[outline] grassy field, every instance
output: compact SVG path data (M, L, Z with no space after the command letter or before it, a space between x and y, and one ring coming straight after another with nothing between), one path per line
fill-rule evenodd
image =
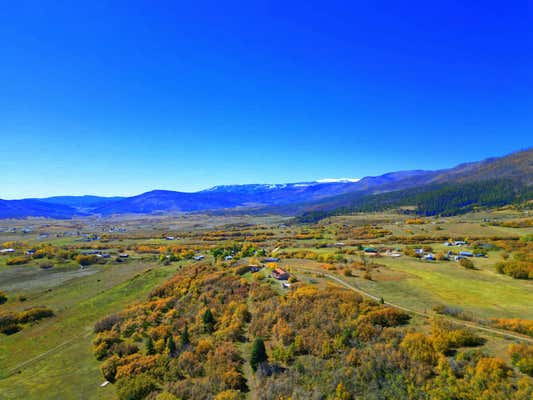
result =
M533 289L532 281L517 280L486 269L470 270L464 268L454 262L427 262L406 258L396 259L380 258L379 263L389 267L373 274L373 280L351 278L362 288L372 293L383 297L387 300L421 311L430 310L433 306L442 305L458 306L480 318L499 317L513 317L533 319L533 311L531 304ZM389 278L390 271L404 273Z
M422 312L431 310L434 306L447 305L461 308L479 318L493 318L491 317L533 319L533 309L531 305L533 298L533 282L529 280L520 280L496 273L493 265L500 259L499 252L491 252L487 258L476 258L474 262L476 266L475 270L464 269L455 261L427 261L405 256L399 258L383 257L373 259L372 261L383 266L372 270L372 280L363 279L364 272L355 270L354 276L346 279L357 286L374 295L383 297L387 300ZM320 263L303 260L292 260L283 262L288 266L311 268L319 272L325 272ZM336 249L312 249L318 254L334 253ZM310 250L302 248L291 248L290 251ZM357 262L358 257L347 257ZM440 246L436 244L432 247L436 249Z
M327 223L338 224L348 224L358 226L370 224L378 224L384 228L391 231L393 235L400 236L410 236L420 234L438 236L460 237L469 236L475 237L506 236L513 236L533 233L533 228L524 228L518 229L491 225L492 222L518 219L530 216L527 212L521 212L510 210L498 212L483 212L451 217L441 218L427 218L422 220L426 223L420 224L408 224L405 222L413 217L384 212L376 213L369 213L335 217L329 219Z
M533 310L531 306L533 282L525 280L516 280L504 275L500 275L487 269L468 270L453 262L427 262L405 257L400 259L382 258L375 261L385 266L372 270L372 280L364 279L363 272L355 270L353 277L346 277L335 271L328 271L334 274L336 273L348 282L374 295L396 304L422 312L431 310L433 306L444 305L459 307L479 318L503 317L508 318L512 317L533 319ZM322 268L320 263L304 260L288 260L281 264L296 272L301 268L314 270L318 273L327 271Z
M142 300L151 289L174 273L177 265L166 267L137 263L130 263L117 266L96 267L95 273L64 281L57 280L53 291L35 292L29 295L29 300L23 304L7 303L10 309L24 308L33 305L45 304L56 312L56 316L25 329L17 334L0 338L0 369L2 377L0 383L2 399L38 398L43 399L74 398L90 399L97 398L112 398L114 394L113 387L100 388L99 384L104 380L99 371L99 364L92 352L92 329L95 322L107 314L121 310L124 306ZM24 363L35 358L33 362Z

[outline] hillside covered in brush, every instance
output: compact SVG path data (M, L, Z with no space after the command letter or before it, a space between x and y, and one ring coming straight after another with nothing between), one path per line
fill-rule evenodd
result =
M287 294L281 294L265 281L244 279L237 268L228 269L205 264L179 271L173 279L153 290L146 301L103 319L95 325L94 353L100 361L103 375L116 386L119 399L156 398L238 400L250 391L257 399L380 399L384 398L409 399L529 399L532 393L531 379L516 373L500 359L475 350L484 341L473 332L435 319L424 334L409 324L410 316L402 311L368 300L349 290L337 288L322 289L298 283Z

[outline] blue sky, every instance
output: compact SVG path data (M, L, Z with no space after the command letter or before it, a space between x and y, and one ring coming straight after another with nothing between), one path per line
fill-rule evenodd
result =
M397 2L373 1L238 2L165 2L111 1L79 2L57 1L20 1L3 4L0 19L0 198L40 197L63 194L131 195L156 188L191 191L218 184L304 181L336 177L359 177L406 169L435 169L515 151L533 145L533 13L527 1L506 2L476 1Z

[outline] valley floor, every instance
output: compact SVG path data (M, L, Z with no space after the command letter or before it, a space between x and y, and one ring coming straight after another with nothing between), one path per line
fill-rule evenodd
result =
M151 218L103 221L97 229L106 230L115 226L124 226L124 232L105 235L85 244L80 242L78 236L60 236L81 222L35 223L35 233L27 235L6 232L0 240L17 251L15 256L0 256L0 290L7 295L8 301L0 306L0 314L23 312L32 307L43 306L52 309L55 316L24 326L20 332L0 336L0 399L46 399L69 398L98 399L116 398L115 385L100 386L105 380L100 370L102 363L94 357L94 324L106 316L120 311L133 304L143 304L153 289L197 265L196 256L204 256L202 262L221 270L238 271L250 264L263 264L260 259L266 255L281 258L277 263L269 264L258 274L243 273L241 278L252 286L261 277L261 283L282 299L294 288L285 288L271 276L274 267L284 268L294 279L291 285L328 291L341 288L356 291L378 302L383 301L414 316L410 326L426 334L439 306L458 311L460 315L441 315L441 317L473 329L487 341L478 349L512 363L507 348L511 343L533 343L531 336L493 325L493 318L533 321L533 280L517 279L496 272L494 265L515 252L519 243L523 253L525 239L533 235L533 228L524 223L519 227L506 226L500 222L528 221L529 215L510 210L443 219L427 219L421 223L409 224L407 217L391 213L367 214L337 217L312 225L290 225L285 218L260 218L191 216L190 220L182 216L175 219ZM443 245L444 238L463 239L477 243L494 243L499 247L487 252L487 256L473 259L475 268L467 269L452 261L429 261L405 255L395 258L384 255L387 248L404 253L410 248L427 247L435 254L444 253L450 248ZM30 259L22 265L8 265L8 260L23 256L26 249L43 247L42 232L53 232L60 235L45 240L53 252L67 250L76 254L89 248L111 253L109 260L82 268L72 258L61 262L50 256L53 268L42 268L43 259ZM250 390L246 396L252 399L263 399L258 394L265 382L257 380L248 363L244 363L241 370ZM244 340L237 345L243 360L249 359L254 336L249 323L243 328ZM365 245L380 249L380 255L368 258L361 250ZM88 234L94 233L95 226L92 222L80 228ZM129 259L121 263L114 260L123 252L129 253ZM246 253L247 249L266 251L262 256ZM18 227L25 225L23 221L10 221ZM221 256L214 256L216 248L223 252ZM247 307L254 309L248 298ZM165 240L169 234L176 239Z

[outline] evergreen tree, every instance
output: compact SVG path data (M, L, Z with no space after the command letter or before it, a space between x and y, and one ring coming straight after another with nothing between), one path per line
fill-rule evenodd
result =
M151 355L155 354L155 350L153 341L151 337L149 336L146 341L146 353L147 355Z
M214 317L210 309L207 309L203 315L203 321L205 330L209 333L213 332L215 321Z
M254 372L256 371L258 366L262 363L268 360L265 347L264 342L262 338L256 338L253 344L250 361L250 364Z
M176 352L177 348L176 349L176 344L172 335L171 335L167 338L166 345L166 349L169 356L173 356Z
M184 347L190 344L190 338L187 325L186 324L180 336L180 341L181 347Z

